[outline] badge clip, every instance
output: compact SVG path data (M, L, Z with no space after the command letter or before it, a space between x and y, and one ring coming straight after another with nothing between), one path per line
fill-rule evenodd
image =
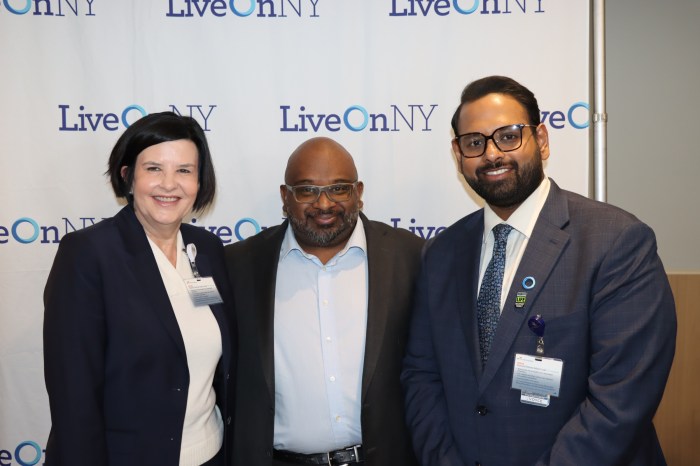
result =
M545 322L541 315L531 316L528 322L528 326L531 330L539 338L537 339L536 354L540 355L540 356L544 354L544 342Z

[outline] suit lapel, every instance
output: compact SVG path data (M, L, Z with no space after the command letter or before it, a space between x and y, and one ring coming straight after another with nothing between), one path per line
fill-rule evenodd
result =
M365 351L362 381L362 398L364 399L375 370L385 335L392 288L394 268L391 252L384 233L380 232L373 228L369 220L361 213L367 244L368 278L368 300Z
M457 308L461 324L469 350L470 362L476 378L480 377L481 369L478 328L476 310L476 299L478 295L479 268L484 226L483 217L483 210L480 210L465 224L461 239L456 246L453 266L449 271L460 283L457 288L458 295Z
M137 291L150 303L149 310L155 314L164 327L183 357L186 358L184 342L173 310L152 250L142 226L138 221L131 206L127 205L115 217L117 227L121 235L129 255L130 268L139 287Z
M566 199L557 185L551 180L550 192L537 221L511 285L499 322L483 377L479 384L479 391L483 391L503 364L512 364L511 360L505 360L517 335L534 306L542 289L569 240L569 234L561 229L568 223L569 217ZM521 309L514 306L517 292L527 292L525 305ZM529 290L524 287L522 282L529 277L535 278L535 286Z
M287 229L288 222L286 221L280 225L269 229L270 235L263 247L254 248L249 263L252 276L251 286L254 292L246 295L251 298L245 305L252 310L258 321L259 351L265 379L268 387L270 397L274 401L274 317L276 278L281 246Z

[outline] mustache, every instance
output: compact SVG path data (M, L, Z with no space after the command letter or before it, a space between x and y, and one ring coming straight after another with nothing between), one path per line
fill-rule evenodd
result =
M309 217L313 218L320 215L335 215L342 214L342 209L333 208L331 209L314 209L316 210L306 212L306 216Z
M518 163L510 161L512 162L505 163L501 158L495 162L490 161L486 161L476 170L477 174L482 173L485 171L490 170L504 168L509 168L514 170L518 170Z

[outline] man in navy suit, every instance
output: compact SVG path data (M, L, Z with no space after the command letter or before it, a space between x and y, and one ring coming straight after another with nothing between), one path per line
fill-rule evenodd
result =
M666 464L651 420L661 399L674 354L676 325L674 302L651 229L628 212L563 190L544 175L543 163L550 155L547 127L540 123L538 104L532 92L510 78L491 76L467 85L453 119L453 149L465 181L487 202L484 208L460 220L435 238L423 257L402 378L406 398L407 420L419 461L423 466L489 465L655 465Z
M313 138L301 144L290 156L279 193L287 220L248 239L226 247L226 259L240 331L234 443L234 464L245 466L280 466L307 464L385 466L411 466L416 464L406 428L400 374L412 305L414 283L419 271L423 240L409 232L367 218L361 213L363 188L352 157L342 145L328 138Z

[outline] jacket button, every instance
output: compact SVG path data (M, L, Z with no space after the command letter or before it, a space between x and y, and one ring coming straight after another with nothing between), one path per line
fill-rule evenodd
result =
M488 413L488 409L483 405L478 405L476 410L477 412L480 416L484 416Z

